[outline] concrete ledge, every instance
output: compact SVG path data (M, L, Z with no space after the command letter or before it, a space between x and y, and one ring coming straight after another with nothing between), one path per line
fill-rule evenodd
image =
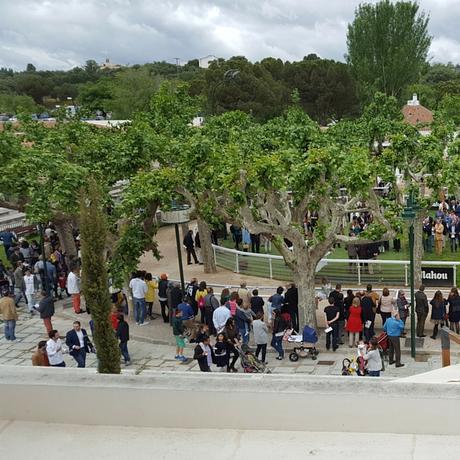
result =
M99 375L90 369L67 369L2 366L0 370L0 418L5 420L79 424L86 425L140 426L159 428L215 428L217 423L220 429L355 432L379 433L448 434L457 435L456 412L452 410L453 405L458 404L459 383L418 383L400 380L344 377L329 377L294 375L235 375L144 371L140 376L130 372L119 375ZM460 366L452 367L453 374L460 375ZM374 422L370 422L369 417L359 414L373 414Z

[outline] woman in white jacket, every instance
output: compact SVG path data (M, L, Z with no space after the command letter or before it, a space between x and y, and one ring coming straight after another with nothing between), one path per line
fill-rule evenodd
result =
M379 377L382 367L382 362L380 352L378 348L378 341L374 336L370 341L368 350L361 355L367 363L367 372L369 376L375 377Z

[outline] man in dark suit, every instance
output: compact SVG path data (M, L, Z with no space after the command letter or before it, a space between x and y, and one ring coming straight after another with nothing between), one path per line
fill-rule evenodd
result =
M193 255L193 257L195 264L199 264L199 260L198 259L194 248L195 244L193 236L193 231L189 230L185 236L183 240L183 245L185 246L187 255L187 264L190 265L191 263L191 258Z
M73 329L69 331L66 335L66 344L69 349L69 354L74 358L77 363L79 368L84 368L86 363L86 353L92 352L94 348L87 334L86 330L81 328L81 325L79 321L74 321L73 325Z

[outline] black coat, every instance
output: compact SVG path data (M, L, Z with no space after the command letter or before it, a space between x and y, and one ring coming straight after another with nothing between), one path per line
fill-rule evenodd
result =
M194 242L192 234L188 233L187 233L184 238L183 240L183 244L186 248L190 250L194 248Z
M70 355L74 355L80 351L72 348L75 346L80 346L80 342L78 337L76 331L72 329L71 331L67 332L66 337L66 345L68 346ZM83 334L84 348L87 353L91 352L94 348L87 334L86 330L82 328L81 331Z
M368 320L373 322L375 319L375 307L373 302L371 298L367 296L363 296L361 300L361 302L362 314L361 314L363 322L369 321Z
M129 324L125 321L120 321L118 325L116 333L121 343L125 343L129 341Z
M262 297L258 296L253 296L250 301L251 305L251 309L255 315L260 312L260 313L264 313L264 301Z
M344 301L344 297L342 293L334 289L329 295L330 298L331 296L334 300L334 304L337 308L339 312L339 321L343 321L346 319L345 312Z
M197 360L201 371L206 372L210 371L210 369L208 365L207 356L205 356L202 348L199 344L195 347L194 352L194 354L193 359ZM212 358L212 362L215 362L215 355L213 350L211 346L209 348L211 351Z
M40 300L38 310L40 313L40 317L41 319L50 318L54 315L55 311L53 298L50 296L46 296Z
M287 306L289 312L295 312L298 308L298 289L295 287L290 287L286 292L284 297L286 306Z
M216 342L214 349L215 361L216 365L219 367L224 367L228 365L229 358L226 341L222 342Z
M170 297L171 301L170 308L175 309L182 302L183 296L182 290L179 287L175 286L170 291Z
M167 298L167 296L168 280L160 280L158 284L158 296L162 298Z

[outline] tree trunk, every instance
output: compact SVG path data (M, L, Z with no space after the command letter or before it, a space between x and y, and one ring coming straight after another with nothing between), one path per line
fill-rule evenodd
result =
M207 222L203 219L197 216L197 222L198 228L201 247L201 255L205 273L216 273L217 270L216 267L212 245L211 238L211 230Z
M423 214L419 212L416 216L414 220L414 282L416 290L422 283L422 262L424 254L423 239Z
M66 264L70 270L72 262L77 259L77 250L73 236L72 228L71 223L71 219L65 220L57 219L52 222L54 223L61 247L65 255Z
M300 334L306 324L307 325L313 328L317 329L316 307L315 296L316 298L315 285L315 272L316 264L314 267L310 262L309 265L298 270L298 273L294 273L294 281L298 289L299 309L299 318Z

